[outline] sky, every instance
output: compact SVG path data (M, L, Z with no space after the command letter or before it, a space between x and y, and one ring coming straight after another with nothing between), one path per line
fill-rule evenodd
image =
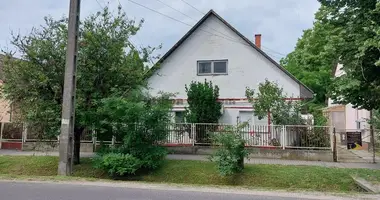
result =
M119 1L128 16L137 20L144 19L145 21L142 28L136 36L132 38L134 44L138 46L143 45L157 46L162 44L162 48L157 53L162 55L172 47L191 27L130 2L133 1L171 17L190 25L194 25L197 21L203 17L203 13L207 13L211 8L215 11L240 32L248 38L254 40L254 34L262 34L262 49L277 61L293 50L296 44L298 38L302 36L303 30L311 28L313 24L314 14L320 6L317 0L183 0L81 0L81 17L82 19L100 10L108 4L111 10L116 11ZM1 2L0 10L0 48L5 49L14 49L10 43L11 31L26 35L34 27L38 27L44 23L44 16L51 16L57 19L63 16L67 16L69 8L69 0L13 0ZM175 9L166 6L169 5ZM181 12L188 16L179 13Z

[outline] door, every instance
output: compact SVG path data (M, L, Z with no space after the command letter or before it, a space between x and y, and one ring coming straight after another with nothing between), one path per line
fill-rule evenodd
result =
M248 122L249 126L252 126L253 124L253 111L239 111L239 122L241 123Z

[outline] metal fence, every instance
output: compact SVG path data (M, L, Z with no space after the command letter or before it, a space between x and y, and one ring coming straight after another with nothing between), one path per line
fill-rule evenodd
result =
M167 124L164 129L167 131L167 137L161 144L169 146L182 146L211 145L213 137L218 134L231 133L239 134L244 139L246 147L261 147L280 148L285 149L289 148L296 149L332 149L332 136L333 128L320 126L261 126L255 125L253 126L248 124L239 126L227 124L188 123L178 123L176 124ZM25 142L30 142L40 140L41 131L32 127L25 128L22 124L8 123L2 123L2 141L15 140ZM95 131L91 130L85 130L81 136L82 143L92 143L96 144L102 142L102 143L115 144L122 139L115 136L105 137L101 138L96 135ZM51 142L58 141L57 137L43 139Z
M283 126L275 125L269 126L248 125L241 127L240 125L238 130L233 130L243 138L246 146L255 147L262 147L284 148L306 149L304 148L313 149L331 149L332 145L333 128L326 126ZM203 145L209 145L213 136L216 134L221 134L229 132L237 127L233 125L217 124L194 124L195 128L193 130L194 140L194 144Z
M333 129L332 127L324 126L308 126L299 125L295 126L285 126L284 135L285 139L284 140L284 144L285 148L304 149L304 148L323 149L329 149L332 147Z

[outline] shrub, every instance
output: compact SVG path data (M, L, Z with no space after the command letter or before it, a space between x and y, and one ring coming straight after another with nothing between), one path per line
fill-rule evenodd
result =
M219 118L222 116L221 111L222 103L218 101L219 95L219 88L217 85L213 85L212 82L206 80L203 82L198 82L192 81L189 85L185 85L185 89L187 94L187 98L188 106L186 109L185 121L189 123L218 123ZM210 142L208 133L214 131L209 129L209 127L200 125L196 127L196 136L197 142L204 143L208 143Z
M144 148L144 151L130 151L132 155L134 155L139 158L140 158L141 162L141 168L143 169L150 170L154 170L160 167L162 164L167 154L167 150L165 147L159 146L152 146Z
M225 176L232 175L241 172L244 168L244 157L248 157L248 153L245 149L245 142L237 131L222 132L224 133L215 134L213 141L215 145L219 147L217 151L212 155L211 160L217 163L217 167L220 175Z
M114 135L122 144L112 148L103 148L98 152L99 160L94 162L99 163L101 169L107 170L109 174L120 176L132 174L141 169L141 171L158 169L162 163L167 154L166 149L159 145L167 138L168 130L167 126L170 121L170 111L172 104L169 100L169 96L164 95L158 98L152 98L147 96L137 95L133 99L117 98L112 98L103 100L102 105L97 113L100 122L97 126L98 134L104 138Z
M140 169L142 164L141 160L129 154L115 153L109 153L98 157L94 160L95 166L96 168L105 170L110 176L118 176L131 175L136 173L136 171Z

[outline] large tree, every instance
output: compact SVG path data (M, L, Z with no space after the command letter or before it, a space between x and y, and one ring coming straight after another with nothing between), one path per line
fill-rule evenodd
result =
M335 79L331 88L331 97L338 102L346 104L350 103L355 107L371 110L380 108L380 41L380 2L376 0L319 0L327 9L327 13L322 20L334 27L335 35L340 38L340 47L338 52L339 62L343 64L343 69L347 74Z
M303 124L306 122L302 119L301 114L300 103L294 101L290 101L286 100L286 95L281 87L277 83L266 80L259 84L258 90L255 95L254 90L247 87L245 92L249 102L253 104L254 110L254 115L261 119L265 117L270 116L270 121L275 125L298 125Z
M335 27L324 20L325 16L328 15L328 8L322 5L315 15L315 19L313 28L305 30L302 36L298 41L294 50L283 59L280 61L283 66L301 81L313 90L315 94L314 99L306 104L308 111L314 115L316 124L322 125L325 121L320 108L326 107L328 96L328 89L332 82L331 78L333 74L334 65L337 63L339 56L337 52L339 48L341 39L337 36Z
M87 129L91 129L97 123L97 119L93 117L103 99L114 96L123 97L131 91L146 86L144 77L145 69L144 64L154 49L148 48L136 49L130 42L131 36L135 35L140 28L143 21L137 22L128 19L120 6L117 12L113 14L106 8L102 11L88 17L80 23L79 46L77 72L76 111L74 136L75 140L74 162L79 164L80 140L81 134ZM4 63L4 72L6 79L3 89L6 98L18 106L21 119L31 127L38 130L42 137L54 137L60 133L60 124L64 74L68 27L67 18L56 20L46 17L45 20L46 24L32 30L30 34L25 36L13 35L12 43L21 55L21 59L6 59Z

